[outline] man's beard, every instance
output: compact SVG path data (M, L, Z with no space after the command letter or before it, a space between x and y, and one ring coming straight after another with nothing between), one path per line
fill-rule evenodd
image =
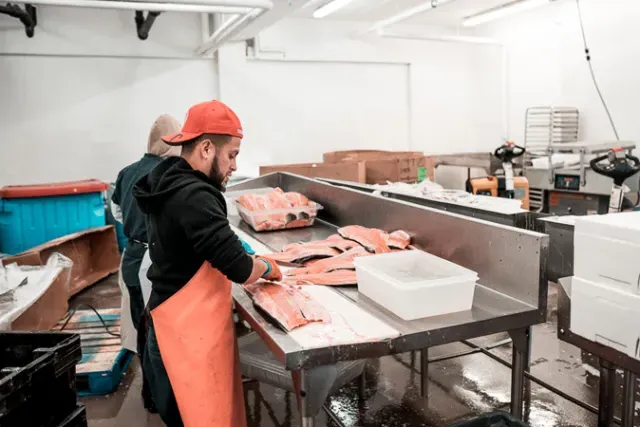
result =
M218 162L217 156L215 156L209 173L209 177L212 182L220 189L224 191L226 188L224 183L226 176L221 173L220 168Z

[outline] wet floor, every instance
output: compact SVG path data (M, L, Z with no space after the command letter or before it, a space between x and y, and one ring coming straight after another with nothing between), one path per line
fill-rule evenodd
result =
M367 386L364 401L359 400L356 384L345 387L329 399L326 405L332 416L321 410L316 419L319 426L340 426L332 420L337 418L344 426L389 427L445 426L459 420L495 410L509 410L511 370L481 352L430 364L428 398L420 397L419 355L404 354L370 361L367 370ZM531 375L586 403L597 406L598 379L591 368L582 364L580 350L557 339L555 318L556 294L554 287L549 290L549 322L533 328ZM90 427L154 427L163 425L157 416L148 414L143 408L140 396L141 385L139 363L133 363L118 391L110 396L82 399L87 407ZM530 397L525 406L525 420L532 427L596 426L596 415L535 384L531 384ZM246 389L248 427L290 427L299 426L297 407L294 395L267 385L248 385ZM74 302L90 303L102 307L119 306L118 286L114 276L77 297ZM429 358L467 351L470 347L460 342L430 349ZM506 333L473 340L476 345L488 346L508 338ZM507 343L490 351L505 361L511 360L511 344Z

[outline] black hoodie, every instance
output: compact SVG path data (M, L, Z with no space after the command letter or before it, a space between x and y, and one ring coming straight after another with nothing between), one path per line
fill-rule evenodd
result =
M148 308L153 309L169 298L185 285L195 274L206 260L231 280L237 283L244 283L252 273L253 260L244 250L238 238L230 227L227 218L226 204L221 190L204 173L194 170L186 160L178 157L173 157L164 160L147 175L140 179L134 187L133 193L142 212L148 215L148 228L149 248L152 264L147 275L152 283L152 291Z

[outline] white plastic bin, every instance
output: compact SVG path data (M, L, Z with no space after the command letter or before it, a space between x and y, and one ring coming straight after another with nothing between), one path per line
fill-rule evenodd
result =
M574 275L587 280L612 286L626 292L640 294L640 212L631 212L583 217L576 219L574 239Z
M478 279L477 273L425 252L416 250L364 257L359 257L354 260L356 267L359 292L387 309L404 320L411 320L468 310L472 308L475 285Z

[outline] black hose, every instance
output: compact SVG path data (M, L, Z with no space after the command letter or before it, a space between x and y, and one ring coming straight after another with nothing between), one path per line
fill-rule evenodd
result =
M121 337L121 335L117 333L111 331L104 320L100 314L97 309L90 305L82 303L83 304L78 304L78 306L68 312L65 318L65 320L59 331L63 331L66 327L71 319L78 309L79 307L83 306L87 307L93 311L97 316L108 334L115 337Z

